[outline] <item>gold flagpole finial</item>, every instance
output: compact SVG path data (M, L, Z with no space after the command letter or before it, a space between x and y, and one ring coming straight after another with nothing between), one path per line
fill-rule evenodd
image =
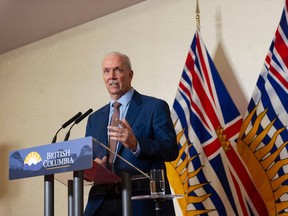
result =
M196 0L196 20L197 30L200 31L200 12L199 7L198 0Z

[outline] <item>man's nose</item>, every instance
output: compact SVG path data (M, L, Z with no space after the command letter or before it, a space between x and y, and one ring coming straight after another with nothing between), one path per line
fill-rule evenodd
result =
M108 75L109 79L116 79L117 78L116 75L115 71L111 70L109 72L109 77Z

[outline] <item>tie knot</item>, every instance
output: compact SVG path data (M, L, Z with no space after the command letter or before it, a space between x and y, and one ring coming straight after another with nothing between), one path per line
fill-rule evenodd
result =
M111 105L115 108L118 109L121 105L122 104L116 101Z

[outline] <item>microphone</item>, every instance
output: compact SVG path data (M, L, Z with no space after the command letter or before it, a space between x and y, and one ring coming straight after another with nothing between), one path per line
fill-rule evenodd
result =
M69 130L66 135L64 141L67 141L69 139L70 133L71 130L74 125L79 123L80 122L92 112L93 112L93 108L92 110L91 108L82 115L75 120L73 125L69 128Z
M62 125L62 127L63 129L67 127L69 125L74 121L79 118L82 114L80 111L79 113L78 113L73 117L65 123Z
M93 109L90 108L89 110L85 112L82 116L78 117L75 121L75 124L77 124L81 121L92 112L93 112Z
M57 136L60 131L61 130L65 128L69 125L74 121L79 118L82 114L83 113L79 112L77 114L70 119L65 123L64 123L60 129L58 130L53 138L53 139L51 143L55 143L57 139Z

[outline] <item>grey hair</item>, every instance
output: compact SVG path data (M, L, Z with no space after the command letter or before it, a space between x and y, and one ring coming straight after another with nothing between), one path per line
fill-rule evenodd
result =
M128 56L122 53L115 51L109 53L104 57L106 58L107 56L114 55L121 57L122 60L125 66L127 66L128 70L132 70L131 62Z

